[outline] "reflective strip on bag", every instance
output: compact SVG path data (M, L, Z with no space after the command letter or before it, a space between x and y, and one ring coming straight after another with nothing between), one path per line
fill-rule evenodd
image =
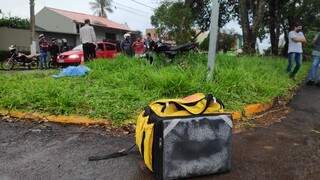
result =
M221 115L217 116L205 116L193 118L191 119L197 120L201 119L206 118L214 120L222 119L230 128L233 128L233 124L231 119L226 115ZM180 121L184 120L186 119L174 119L172 120L171 120L169 124L164 130L163 134L163 138L165 138L177 125Z

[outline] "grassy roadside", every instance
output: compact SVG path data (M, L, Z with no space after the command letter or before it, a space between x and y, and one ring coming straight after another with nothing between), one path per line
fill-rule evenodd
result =
M24 110L66 115L73 114L84 115L92 117L110 119L114 122L119 123L129 119L133 119L150 101L161 98L181 97L198 92L211 93L223 100L228 110L240 110L246 104L262 102L270 102L274 97L285 95L305 77L309 66L305 63L298 77L298 81L293 81L288 78L285 59L250 57L243 57L239 58L221 55L218 57L216 70L213 82L205 83L206 71L206 55L190 54L180 58L168 65L159 61L154 65L150 65L144 62L120 56L115 61L97 61L87 64L93 70L87 77L54 79L50 76L58 71L46 71L0 72L0 108Z

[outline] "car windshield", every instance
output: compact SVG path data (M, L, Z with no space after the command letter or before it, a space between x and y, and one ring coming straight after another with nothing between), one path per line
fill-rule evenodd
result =
M72 49L75 51L81 51L82 49L82 45L79 45L74 48Z

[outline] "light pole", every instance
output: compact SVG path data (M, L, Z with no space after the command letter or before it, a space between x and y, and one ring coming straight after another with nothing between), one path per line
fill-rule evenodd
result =
M30 22L31 38L31 44L30 48L31 54L36 54L36 49L35 34L35 21L34 8L34 4L35 6L34 0L30 0Z
M214 68L215 64L217 44L217 40L219 27L218 28L219 14L219 7L220 5L218 1L220 0L213 0L212 5L211 19L210 28L210 39L209 44L208 63L208 68L207 81L211 81L213 77Z

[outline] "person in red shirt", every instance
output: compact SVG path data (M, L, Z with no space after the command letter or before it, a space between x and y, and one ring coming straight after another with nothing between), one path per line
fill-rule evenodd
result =
M144 54L145 50L144 43L139 36L136 41L132 44L132 48L134 49L135 55L136 57L140 57Z

